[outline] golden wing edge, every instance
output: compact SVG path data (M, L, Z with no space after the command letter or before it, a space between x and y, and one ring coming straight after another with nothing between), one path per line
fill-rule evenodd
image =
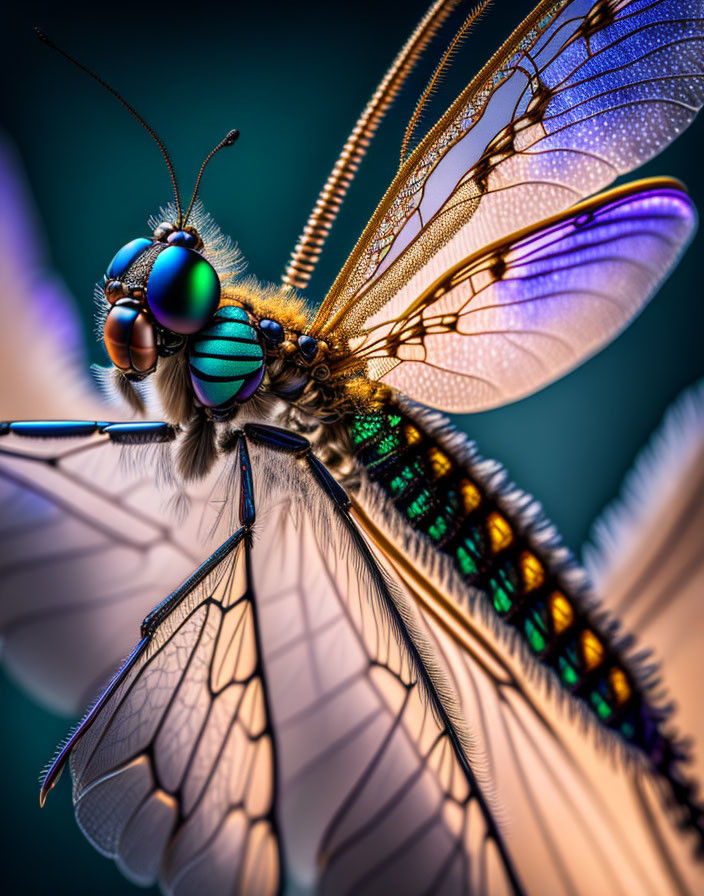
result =
M406 310L400 320L410 317L418 310L426 305L428 298L448 281L466 268L473 268L483 259L490 259L498 255L501 251L541 230L560 224L575 216L588 213L612 201L629 197L653 189L669 189L677 191L689 199L689 192L685 184L676 178L669 176L655 176L640 179L609 189L583 200L568 208L517 230L471 254L451 267L436 279Z
M555 0L543 0L523 21L480 70L432 128L426 134L400 168L379 203L320 307L310 328L311 333L318 336L331 332L339 319L348 309L349 302L341 308L332 320L327 321L331 308L338 297L344 284L356 266L369 240L379 226L399 187L428 148L455 116L468 97L481 86L498 67L502 59L509 56L523 37L555 2Z
M684 183L678 179L670 176L655 176L639 179L608 189L581 201L566 209L512 232L463 258L440 275L392 322L394 330L405 321L409 320L418 312L439 300L446 291L448 282L455 286L458 275L475 273L479 266L493 264L510 247L538 232L561 224L576 216L587 214L610 203L653 190L670 190L678 193L689 202L694 216L692 237L696 231L698 220L697 210ZM337 366L335 372L339 373L348 368L356 370L370 357L368 338L378 326L388 327L388 322L361 331L358 344ZM333 334L335 326L343 323L347 312L343 307L330 322ZM372 344L377 351L382 351L383 340ZM477 410L489 410L488 406ZM378 382L384 383L383 375Z

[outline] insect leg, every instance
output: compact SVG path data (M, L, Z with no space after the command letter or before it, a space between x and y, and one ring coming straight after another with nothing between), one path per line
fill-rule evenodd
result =
M184 583L161 602L146 616L142 623L140 632L143 637L151 635L162 621L186 595L201 583L212 571L237 545L254 523L255 514L251 465L245 441L241 436L241 432L235 431L226 447L228 451L237 451L240 470L240 528L217 549L204 563L200 565Z
M149 641L149 637L145 636L140 641L111 680L98 699L89 710L61 747L43 777L40 792L40 807L44 805L48 794L58 781L69 758L72 751L80 739L92 725L102 708L128 672L143 653Z
M229 447L233 450L237 447L240 467L240 528L232 535L175 590L152 610L143 620L140 631L140 641L115 674L107 686L59 751L43 779L39 798L40 804L44 805L47 795L58 780L75 746L91 726L109 699L145 651L158 627L175 607L198 587L239 544L253 525L255 516L251 466L245 440L237 432ZM86 435L98 432L106 432L113 441L121 441L130 444L152 441L166 441L175 436L174 428L166 424L104 424L80 424L94 427ZM54 434L55 428L39 422L30 434L36 437L41 433L44 438ZM69 434L76 435L77 424L66 424L73 429Z
M100 432L107 434L113 442L124 444L137 444L169 442L175 439L179 431L178 427L166 423L149 421L133 423L114 423L101 428Z
M95 421L18 421L14 422L8 421L0 423L0 436L5 436L11 433L24 437L39 438L63 438L93 435L98 432L101 424Z
M40 805L44 804L47 795L57 782L75 746L92 725L106 703L147 648L155 631L162 620L227 557L241 541L246 531L244 525L231 536L209 557L174 591L151 611L142 622L140 633L141 639L62 747L43 778L40 794Z
M244 429L245 435L255 441L272 448L289 453L293 453L305 458L316 481L334 502L337 506L346 510L350 507L350 501L345 491L313 453L309 440L298 434L281 428L259 424L246 424Z
M306 457L310 469L314 477L318 483L340 509L347 511L351 507L351 502L346 492L330 473L322 462L311 452Z
M275 427L257 424L245 424L244 436L276 450L304 457L315 482L327 495L332 502L342 525L347 531L359 558L373 579L394 624L394 628L400 638L415 668L419 670L421 686L433 713L442 723L456 756L469 784L473 799L480 808L489 835L495 844L514 892L519 895L524 892L488 803L479 785L458 731L450 716L436 684L426 667L418 645L411 634L409 623L391 592L388 577L378 563L364 536L350 513L351 502L347 494L320 460L313 454L310 442L299 434Z
M249 529L254 524L255 518L255 511L253 483L251 464L245 438L239 438L238 451L240 475L240 505L239 509L241 525Z
M244 433L246 437L272 448L286 452L303 455L311 450L311 445L308 439L292 431L270 425L246 423L244 427Z
M120 444L139 444L169 442L176 438L179 428L163 422L152 422L116 423L96 421L78 421L34 420L32 421L8 421L0 423L0 437L11 434L23 437L48 439L77 437L98 434L107 435L111 441Z

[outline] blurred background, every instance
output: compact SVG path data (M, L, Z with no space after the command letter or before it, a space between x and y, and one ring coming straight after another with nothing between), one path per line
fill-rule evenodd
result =
M302 2L151 4L123 0L118 4L14 4L3 12L0 58L4 67L1 127L21 156L46 239L48 260L80 304L90 360L108 363L92 332L92 290L117 248L145 231L146 216L171 199L169 180L158 151L140 127L99 87L37 41L31 30L35 24L124 94L167 143L186 197L202 158L232 126L241 129L241 141L214 161L203 182L202 199L221 227L238 241L253 274L264 280L277 280L337 153L379 78L427 5L426 0L408 0L403 4L358 0L353 3ZM482 452L506 464L515 482L538 497L572 549L579 552L595 516L616 493L623 475L677 393L704 374L701 239L699 235L668 283L628 331L594 360L539 394L501 410L455 420L479 445ZM63 780L40 813L36 776L71 723L37 707L1 674L0 691L3 814L1 824L3 893L130 893L135 889L86 843L72 819L69 782ZM392 110L361 169L308 292L312 301L321 300L396 170L402 134L417 97L443 48L440 40ZM534 5L531 1L497 1L468 40L442 92L432 122ZM637 174L670 174L685 181L700 209L704 208L703 117L672 146Z

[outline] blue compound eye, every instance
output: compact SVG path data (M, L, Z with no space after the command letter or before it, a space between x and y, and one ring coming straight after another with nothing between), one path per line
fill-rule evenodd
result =
M181 246L198 250L199 246L199 239L196 234L188 231L178 230L169 234L166 239L168 244Z
M146 299L149 308L157 322L166 329L182 335L188 335L198 332L209 322L218 307L220 296L220 281L213 267L198 253L191 249L179 246L169 246L157 256L148 278Z
M279 345L284 341L285 333L283 326L277 321L267 318L259 320L259 328L266 341L273 345Z
M137 238L124 245L115 255L107 268L106 277L106 281L113 280L120 280L127 270L140 255L152 245L152 241L145 238Z

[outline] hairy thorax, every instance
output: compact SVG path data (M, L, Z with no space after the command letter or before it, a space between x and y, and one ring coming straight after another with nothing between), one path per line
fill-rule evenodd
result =
M348 355L348 346L312 337L307 331L308 323L305 301L289 288L263 286L252 277L223 289L218 314L225 309L243 309L262 343L263 369L260 380L248 400L221 409L202 406L194 386L193 341L190 350L161 359L153 380L166 418L184 431L178 454L178 466L185 479L206 474L219 452L219 443L232 429L252 420L285 427L306 435L335 467L345 452L344 421L350 415L377 404L386 390L366 379L361 371L347 369L339 374L340 360ZM199 334L198 342L203 354L222 360L226 366L241 350L241 345L233 339L228 342L220 335L209 340Z

